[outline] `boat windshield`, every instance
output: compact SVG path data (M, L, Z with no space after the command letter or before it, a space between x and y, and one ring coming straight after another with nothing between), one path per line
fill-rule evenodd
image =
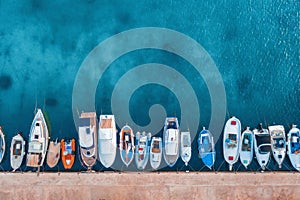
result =
M274 144L273 142L273 147L277 149L281 148L285 148L285 142L283 138L273 138Z
M170 121L167 126L167 129L177 129L176 122L174 121Z
M258 149L260 154L266 154L270 152L271 152L271 148L270 144L263 144L261 145L260 145Z

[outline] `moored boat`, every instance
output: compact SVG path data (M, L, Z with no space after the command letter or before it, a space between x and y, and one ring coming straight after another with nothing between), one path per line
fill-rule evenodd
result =
M37 111L33 120L30 131L29 139L27 156L27 160L26 165L30 167L39 167L43 165L45 159L48 146L49 136L49 134L46 122L43 113L41 109L37 109Z
M99 157L100 161L104 167L109 168L114 162L116 156L117 142L117 138L116 140L117 135L117 131L116 126L115 119L114 115L100 115L99 123L98 140L98 149Z
M203 129L200 133L198 137L198 146L199 156L202 160L203 164L204 163L210 170L214 164L216 158L216 154L214 140L212 135L209 130L205 129L205 127L203 127Z
M50 142L47 155L47 163L50 168L52 168L56 166L60 158L60 155L61 143L56 140L57 141L50 141Z
M68 140L62 139L61 142L61 157L63 165L65 169L71 169L74 163L75 159L75 152L76 148L75 139Z
M235 117L232 117L226 122L224 130L223 143L223 152L225 160L229 165L229 170L232 171L233 166L238 160L240 148L241 127L241 125L240 120Z
M269 129L264 129L260 123L258 129L254 129L253 131L254 137L254 148L256 157L258 162L262 169L264 171L270 159L271 151L271 143L270 134L268 130Z
M253 143L254 145L253 138L253 134L249 127L247 127L246 130L243 131L241 139L240 152L240 160L242 164L243 164L246 169L251 162L253 158Z
M281 125L276 125L272 126L269 126L268 128L270 133L271 139L271 146L273 154L274 159L275 159L279 166L279 168L281 168L286 154L286 140L284 127Z
M190 161L192 155L191 146L191 136L189 131L185 131L187 132L181 132L181 140L180 144L181 148L180 147L181 151L180 152L181 158L187 167L189 161Z
M288 152L287 152L292 165L296 170L300 172L300 130L295 126L297 125L292 125L291 129L288 134L287 136L288 136L287 146Z
M138 170L144 170L147 164L150 152L149 151L150 149L151 133L146 134L146 132L141 132L143 133L137 132L136 137L136 146L135 159Z
M123 126L120 132L120 143L119 145L121 158L124 164L128 167L132 161L134 157L134 152L135 148L134 141L134 135L133 131L130 126L127 125Z
M164 144L163 153L165 161L169 167L173 167L177 161L179 156L179 131L179 126L178 119L174 117L167 117L165 121L163 135L163 140Z
M0 163L2 162L5 152L5 146L6 148L5 141L5 136L1 126L0 127Z
M162 141L161 137L153 137L151 142L150 155L150 163L152 168L156 170L160 166L162 155Z
M23 137L21 132L20 131L17 135L12 138L10 150L10 162L11 166L13 169L13 171L17 170L21 165L25 154L25 141Z
M95 164L97 159L97 124L98 126L96 114L95 112L84 112L80 114L79 122L79 126L78 130L79 136L79 147L80 151L81 159L83 166L87 167L88 171L89 169L90 171Z

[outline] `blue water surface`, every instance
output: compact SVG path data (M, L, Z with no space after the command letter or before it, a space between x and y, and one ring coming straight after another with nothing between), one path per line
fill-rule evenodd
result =
M202 45L212 58L220 72L225 86L227 99L227 118L233 114L241 120L243 126L255 127L260 121L266 126L274 123L284 125L287 131L290 123L300 124L300 58L299 54L300 40L300 5L299 1L221 1L175 1L171 0L143 1L127 1L63 0L41 1L37 0L19 1L0 0L0 125L4 127L8 148L1 166L5 170L10 170L9 149L11 138L19 131L23 131L26 141L36 106L43 108L51 122L51 139L78 138L72 115L72 91L77 72L82 62L94 47L109 37L126 30L143 27L161 27L175 30L192 38ZM125 54L112 63L99 82L95 99L97 114L111 112L110 103L112 91L119 78L135 66L147 63L161 63L176 69L187 78L195 91L201 108L201 116L199 125L208 127L211 108L209 92L203 79L197 75L190 64L176 55L158 50L144 49ZM134 121L142 126L149 124L148 109L154 104L160 104L164 106L168 115L180 116L179 102L169 89L155 84L141 86L131 97L129 109ZM227 170L228 166L224 162L222 151L222 136L216 143L217 158L214 170ZM190 163L190 170L206 170L198 155L196 138L193 142L193 157ZM186 169L180 158L172 169L167 167L162 170L173 170ZM84 169L77 158L72 170L76 171ZM249 168L253 171L259 169L258 162L254 159ZM282 170L288 170L292 168L288 158L286 158ZM279 170L273 159L268 167L272 170ZM240 163L236 163L233 169L244 170ZM94 169L99 170L103 169L102 165L98 162ZM23 162L21 170L28 170ZM54 171L64 169L61 164ZM135 170L133 163L130 169ZM120 165L119 154L117 160ZM49 170L45 163L45 170Z

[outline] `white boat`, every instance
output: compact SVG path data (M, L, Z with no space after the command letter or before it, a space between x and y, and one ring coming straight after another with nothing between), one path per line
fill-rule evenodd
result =
M46 122L43 114L41 110L42 109L37 109L37 113L36 113L30 129L29 141L28 145L27 160L26 165L30 167L39 167L43 165L48 147L49 138L49 134Z
M284 127L281 125L276 125L272 126L269 126L268 128L270 133L271 139L271 146L273 154L274 159L275 159L279 166L279 168L281 168L286 154L286 140Z
M180 152L181 158L187 167L189 161L190 161L192 153L191 148L191 136L189 131L187 132L181 132L181 144L180 142L181 150Z
M152 168L156 170L160 166L162 155L162 141L161 137L153 137L151 142L150 157L150 163Z
M287 150L288 148L288 155L293 166L296 170L300 172L300 130L295 126L297 125L292 125L292 127L288 134L288 141L287 146L288 144Z
M13 169L13 171L17 170L21 165L25 154L25 141L23 137L21 132L12 138L10 150L10 162L11 166Z
M99 123L98 148L99 157L100 161L104 167L108 168L111 167L115 160L116 155L117 143L117 131L116 126L115 119L114 115L100 115Z
M203 129L200 133L198 137L198 146L199 156L202 160L203 164L204 163L210 170L214 164L216 158L216 154L214 140L212 135L209 130L206 130L204 126Z
M241 129L241 125L240 121L236 117L232 117L226 122L224 130L223 143L223 152L225 160L229 165L229 170L232 171L233 164L235 164L238 160L240 148Z
M164 144L163 153L165 161L169 167L173 167L177 161L179 156L179 128L178 119L174 117L168 117L170 118L166 118L164 126L163 136L164 140Z
M135 158L136 164L138 169L141 170L145 169L145 168L147 164L150 152L149 153L150 149L151 133L146 134L146 132L141 132L143 133L137 132L136 137L136 146Z
M0 163L2 162L5 152L5 146L6 148L5 141L5 136L3 132L1 125L0 127Z
M253 138L253 134L249 127L247 127L246 130L243 131L241 139L240 152L240 160L242 164L243 164L246 169L251 162L253 158L253 150L254 146L253 145L254 143Z
M121 158L124 164L128 167L132 161L134 157L134 152L135 148L134 141L134 134L131 128L131 127L126 124L121 130L120 133L120 143L119 148L120 146L120 152Z
M262 124L260 124L258 129L254 129L253 131L254 137L254 148L256 157L258 162L262 169L264 171L270 159L271 151L271 141L269 132L267 129L263 129Z
M79 119L79 126L78 130L79 136L79 146L81 158L83 166L86 166L88 170L91 170L94 165L95 165L97 158L97 124L98 126L96 114L95 112L86 112L82 113Z

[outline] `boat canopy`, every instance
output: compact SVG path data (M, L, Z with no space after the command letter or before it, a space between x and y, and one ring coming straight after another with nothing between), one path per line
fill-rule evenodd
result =
M79 142L81 147L85 148L89 148L93 147L94 143L94 132L91 132L91 131L90 127L79 127Z
M33 141L29 143L29 150L27 150L31 153L41 153L43 146L43 144L39 142Z
M100 146L100 150L102 154L112 154L112 150L114 149L112 149L113 145L112 147L112 142L109 140L103 140L102 142L101 140Z
M257 146L260 146L262 144L269 144L271 143L270 139L270 135L268 134L257 134L259 135L255 135L256 140L257 142Z
M165 149L166 147L166 154L169 155L176 155L177 153L178 148L176 134L177 134L177 130L176 130L171 129L167 131L168 136L167 138L166 145Z
M191 144L189 135L183 135L183 139L182 143L183 147L190 147Z

